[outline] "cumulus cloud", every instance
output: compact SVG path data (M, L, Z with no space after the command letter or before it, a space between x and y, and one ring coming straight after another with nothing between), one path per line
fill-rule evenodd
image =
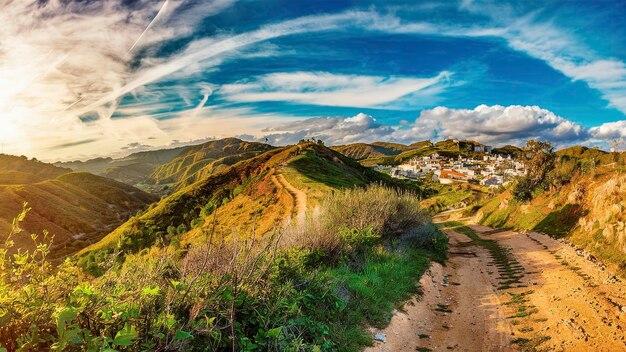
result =
M437 107L433 109L423 111L410 128L397 131L395 137L401 140L407 140L414 136L422 138L448 138L473 139L485 143L494 144L515 143L520 144L531 138L535 138L552 141L558 144L575 142L584 140L589 136L584 127L561 117L548 110L535 106L520 106L514 105L505 107L498 105L491 106L481 105L473 109L453 109L445 107Z
M334 145L347 144L357 142L371 142L388 139L394 131L393 127L381 123L371 116L363 113L360 113L352 117L320 117L291 122L264 129L261 140L268 139L270 144L282 145L297 143L300 139L314 138L323 140L327 145Z
M339 145L360 142L389 141L403 143L411 143L422 140L440 140L448 138L469 139L492 145L514 144L521 145L531 138L551 141L558 146L587 140L591 135L584 127L556 115L550 111L536 106L491 106L481 105L473 109L455 109L440 107L423 111L413 123L406 122L397 126L385 125L369 115L361 113L351 117L322 117L305 119L265 129L259 139L269 138L270 143L281 145L296 143L299 139L308 138L322 139L327 145Z
M447 71L443 71L435 76L426 78L390 77L359 75L335 74L327 72L302 72L272 73L241 82L224 85L220 88L220 93L230 100L238 102L283 101L307 104L331 106L362 107L374 107L389 103L409 94L414 93L444 82L450 77L451 73Z
M626 120L622 120L618 121L605 123L599 126L591 128L589 131L594 139L605 140L615 139L626 138Z

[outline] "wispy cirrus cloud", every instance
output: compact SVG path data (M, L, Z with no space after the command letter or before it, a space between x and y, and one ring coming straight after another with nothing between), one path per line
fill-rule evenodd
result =
M499 4L489 1L469 1L461 2L461 9L479 15L489 18L491 22L483 33L474 31L469 33L473 36L492 36L504 38L512 49L520 51L545 62L553 68L573 80L586 82L591 88L598 90L611 106L626 114L626 63L620 59L604 56L586 45L583 38L578 37L572 30L561 27L554 21L538 19L539 12L521 15L516 14L511 6L504 4Z
M219 91L227 100L239 102L281 101L307 104L329 106L360 107L375 107L385 105L408 95L439 84L445 84L452 73L444 71L433 77L424 78L402 77L391 76L387 77L379 76L338 74L326 72L297 72L273 73L253 78L244 82L223 85Z
M124 142L118 140L135 138L159 131L156 123L146 116L126 121L100 121L85 123L76 111L124 85L136 73L132 63L138 59L128 51L135 45L134 51L154 49L156 44L189 35L199 20L216 13L232 4L232 0L216 0L199 4L172 1L163 9L163 1L143 0L131 2L121 0L101 1L50 1L6 1L0 4L0 102L0 137L6 152L36 155L44 159L58 154L57 146L65 146L64 151L69 151L77 138L91 143L86 148L97 149L96 144L111 145ZM115 110L116 101L109 101L90 110L110 117ZM145 31L150 22L158 24ZM139 58L139 66L144 64Z

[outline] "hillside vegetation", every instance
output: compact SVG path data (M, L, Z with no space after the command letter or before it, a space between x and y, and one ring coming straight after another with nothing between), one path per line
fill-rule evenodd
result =
M199 180L213 173L218 172L240 161L245 160L272 149L271 145L253 142L245 142L235 138L228 138L202 144L188 148L172 160L157 167L146 180L145 182L151 184L174 184L173 189L179 189L194 183Z
M109 158L98 158L85 161L79 161L61 162L54 164L61 167L69 168L75 171L82 172L87 172L98 175L109 177L128 184L133 185L143 182L159 165L166 163L172 160L189 147L179 147L170 149L163 149L152 151L147 151L134 153L122 158L117 159Z
M122 237L108 238L79 260L79 266L69 260L56 270L46 262L47 246L39 246L18 262L0 250L0 265L5 268L0 277L0 305L8 310L0 316L0 346L8 349L141 351L145 350L224 351L357 351L364 345L371 344L371 337L365 326L387 324L397 304L409 298L417 289L417 279L427 269L430 258L443 260L447 240L430 222L429 216L421 210L417 194L381 186L338 188L351 182L366 185L373 173L337 153L312 143L270 151L210 176L164 199L154 207L121 227ZM230 230L228 239L218 228L240 207L226 208L240 199L244 207L255 202L280 202L278 193L295 192L282 181L283 191L272 182L274 176L280 176L284 166L302 171L302 180L334 189L320 199L315 212L284 227L276 227L263 236L261 214L247 211L235 217L253 226ZM191 231L175 224L185 225L196 209L204 211L206 220ZM320 179L305 173L331 166L336 169ZM303 158L318 159L309 170L297 162ZM95 249L111 247L112 251L98 251L97 260L89 260ZM349 171L343 178L332 177L338 169ZM193 236L196 240L184 245L183 236ZM163 226L170 226L165 236L158 235ZM143 232L152 225L157 232ZM85 274L81 266L98 278Z
M393 143L377 142L369 144L363 143L358 143L341 146L335 146L333 149L349 157L359 161L362 165L370 167L376 165L398 165L411 159L418 157L428 156L436 153L446 157L456 157L460 155L465 157L483 154L483 152L474 152L474 147L483 145L482 144L471 140L455 140L449 139L432 144L431 140L418 142L408 145ZM506 146L501 148L495 148L493 152L497 154L516 156L522 149L512 146Z
M0 154L0 177L5 181L0 183L1 184L7 184L8 181L11 184L24 184L36 182L45 179L54 178L71 171L71 169L59 167L22 156L15 156L3 154ZM11 181L11 176L15 176L17 178Z
M119 225L140 209L155 201L155 197L125 184L106 178L86 173L72 173L71 170L20 157L0 156L3 161L0 165L0 238L10 229L12 220L22 209L25 202L31 210L28 223L23 224L23 229L30 233L41 233L46 229L54 238L54 243L51 249L53 257L61 257L74 252L96 241ZM16 248L32 249L35 243L29 238L24 236L15 239Z
M624 167L626 160L626 154L609 153L583 147L574 147L555 152L557 156L554 169L546 176L550 183L545 189L536 189L528 201L516 199L513 192L508 190L481 205L476 214L476 220L488 226L535 231L545 233L556 238L565 238L607 263L615 265L622 274L626 274L626 233L624 216L626 207L626 173Z
M213 173L221 171L232 165L274 148L267 144L252 142L247 142L234 138L226 138L201 144L169 149L165 149L135 153L123 158L116 159L108 158L98 158L86 161L78 161L59 163L55 165L71 168L76 171L85 171L114 179L140 188L155 194L169 194L193 183Z
M230 237L232 232L248 233L254 225L256 233L264 234L289 221L296 210L296 198L288 186L294 186L307 194L309 205L314 206L328 193L340 189L366 185L372 182L384 182L391 185L404 186L403 182L366 168L330 149L313 143L306 143L274 149L210 175L166 197L152 206L144 213L134 217L97 243L87 248L83 252L105 249L110 252L121 242L136 251L158 241L176 239L185 243L191 242L205 229L212 226L210 215L218 209L222 215L215 232L221 237Z

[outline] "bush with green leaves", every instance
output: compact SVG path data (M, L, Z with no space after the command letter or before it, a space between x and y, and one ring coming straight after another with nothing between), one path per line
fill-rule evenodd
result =
M279 350L300 351L354 351L371 341L364 327L368 324L379 324L389 317L396 301L408 298L415 290L419 276L426 268L426 255L438 256L433 250L441 250L441 244L425 233L419 236L421 241L404 241L402 237L412 238L401 227L413 228L431 222L412 195L377 187L330 196L321 212L324 234L339 246L312 246L288 231L278 230L259 238L253 234L232 237L228 242L214 233L217 216L214 212L212 227L196 229L204 232L204 242L183 248L174 244L179 235L176 226L169 229L170 242L145 248L142 241L152 241L162 235L150 228L140 229L143 238L125 238L117 247L88 254L79 258L69 258L57 267L46 260L52 237L31 235L37 246L31 253L15 249L11 238L24 235L18 226L26 217L27 207L17 219L0 252L0 347L12 351L46 350L79 351L257 351ZM395 286L392 293L380 296L391 285Z

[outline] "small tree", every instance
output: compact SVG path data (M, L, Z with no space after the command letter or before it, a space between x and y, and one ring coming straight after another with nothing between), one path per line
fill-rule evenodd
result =
M513 190L513 194L516 199L523 201L527 201L532 199L533 193L540 188L546 189L548 185L548 175L555 167L556 154L554 153L554 149L550 142L531 139L527 142L520 157L524 165L526 172L525 176L520 178Z

